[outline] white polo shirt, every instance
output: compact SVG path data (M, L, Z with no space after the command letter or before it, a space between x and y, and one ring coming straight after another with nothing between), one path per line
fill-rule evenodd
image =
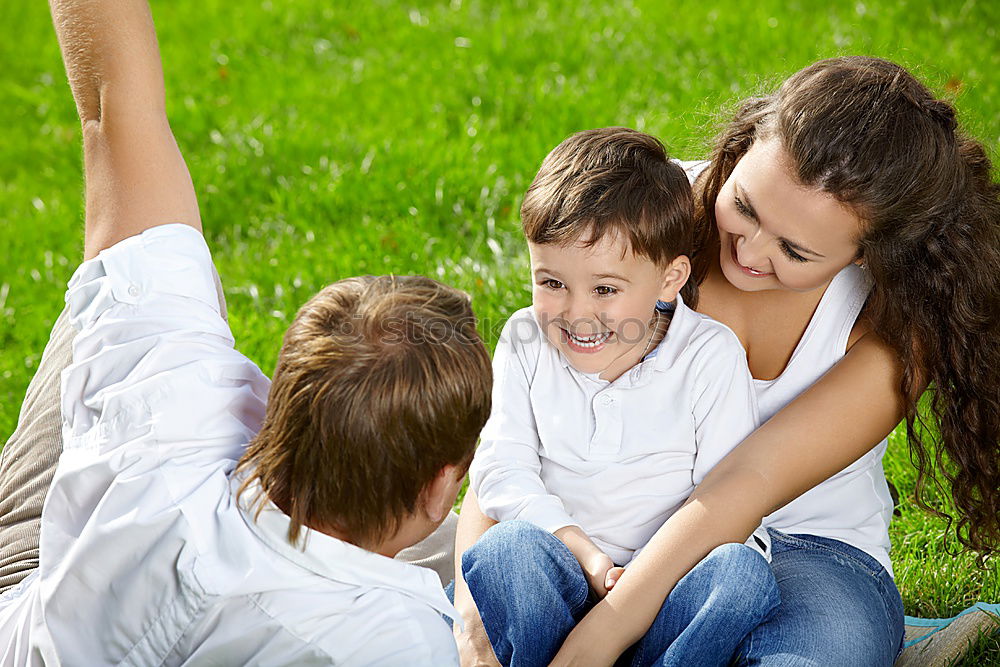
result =
M246 508L253 491L236 502L234 465L263 419L270 382L254 364L233 348L234 340L219 311L209 252L201 234L187 225L159 226L121 242L78 267L66 295L72 323L80 333L73 343L73 363L62 375L64 449L42 515L40 565L27 581L0 598L0 665L198 665L446 665L459 663L452 634L442 615L458 617L432 571L389 559L309 529L299 549L286 542L289 518L269 503L256 521Z
M626 565L672 513L676 511L709 470L757 426L756 405L743 349L734 333L723 325L686 307L679 297L666 335L652 354L611 383L575 370L557 348L548 343L531 307L520 310L506 323L494 355L493 408L469 473L483 513L498 521L522 519L551 532L576 524L617 564ZM759 529L747 543L769 556L767 532Z

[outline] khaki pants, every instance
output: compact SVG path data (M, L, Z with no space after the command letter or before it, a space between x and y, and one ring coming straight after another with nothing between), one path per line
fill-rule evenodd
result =
M68 311L64 309L55 322L37 370L28 387L19 415L17 427L0 454L0 594L16 585L39 565L39 533L42 508L62 450L60 394L60 375L72 360L72 342L76 332L69 322ZM396 558L435 570L444 586L453 579L454 536L458 517L452 512L438 530L422 542L401 552ZM221 286L216 277L222 313L227 312Z

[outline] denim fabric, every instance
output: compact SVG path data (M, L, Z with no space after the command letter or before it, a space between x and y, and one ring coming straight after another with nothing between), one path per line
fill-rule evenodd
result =
M772 530L772 568L780 593L781 603L772 617L753 630L739 646L737 664L772 667L841 666L846 667L892 665L902 649L903 631L903 609L900 595L892 579L879 562L865 552L837 540L808 535L788 535Z
M498 659L505 665L548 665L573 627L594 605L584 574L572 553L552 534L524 521L507 521L492 527L462 557L462 569ZM676 585L647 634L622 657L620 665L728 665L740 642L775 610L779 603L778 590L768 564L760 554L743 545L727 544L714 550Z

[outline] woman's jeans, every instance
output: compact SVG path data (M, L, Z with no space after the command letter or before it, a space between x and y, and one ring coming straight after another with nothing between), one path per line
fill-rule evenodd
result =
M780 594L781 604L770 618L752 631L739 646L737 665L843 667L892 665L902 651L904 618L902 600L892 578L877 560L861 550L837 540L809 535L789 535L770 529L772 544L772 569Z
M744 545L729 544L718 547L676 584L647 634L621 657L621 665L793 665L892 665L902 645L903 604L892 580L878 562L858 549L835 540L811 536L790 536L772 530L772 564ZM594 604L584 574L572 553L553 535L525 522L511 520L492 527L463 557L463 571L499 661L505 665L546 665L554 656L568 634Z

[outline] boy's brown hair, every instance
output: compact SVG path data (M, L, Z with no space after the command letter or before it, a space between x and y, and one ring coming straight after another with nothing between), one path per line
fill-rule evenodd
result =
M694 241L693 198L690 185L682 168L670 161L662 143L653 136L624 127L611 127L584 131L571 135L547 155L524 198L521 209L522 227L527 240L537 244L567 244L581 241L591 246L609 233L626 240L632 252L648 258L662 267L680 255L691 255ZM696 295L694 281L690 281L682 293L690 305Z
M297 542L302 526L336 529L358 545L375 544L395 533L402 519L415 511L420 494L445 465L469 466L479 433L490 413L492 376L490 358L479 337L467 294L420 276L366 276L342 280L323 289L301 308L285 335L271 387L264 424L238 465L248 473L240 492L258 480L265 495L291 518L288 540ZM253 498L259 513L265 498Z

